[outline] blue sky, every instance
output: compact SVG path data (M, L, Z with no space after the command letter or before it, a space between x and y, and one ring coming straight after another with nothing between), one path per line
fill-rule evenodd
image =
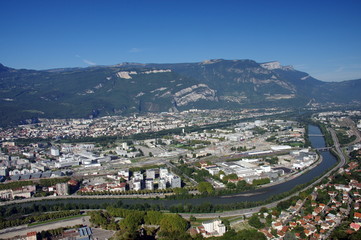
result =
M342 0L337 1L329 0L278 1L208 0L142 0L95 1L69 0L54 1L46 0L0 0L0 63L13 68L43 69L67 67L85 67L91 65L111 65L124 62L160 63L194 62L217 58L232 59L252 59L258 62L277 60L284 65L292 65L298 70L304 71L321 80L328 81L337 81L361 78L361 1Z

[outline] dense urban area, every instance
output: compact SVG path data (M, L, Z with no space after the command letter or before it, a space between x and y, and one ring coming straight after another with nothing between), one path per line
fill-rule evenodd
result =
M310 111L303 114L277 108L244 110L239 112L227 110L201 110L193 109L181 112L140 115L133 115L128 117L112 116L90 119L40 119L27 124L0 129L1 150L0 155L0 239L221 239L361 239L361 181L360 177L361 145L361 111L350 110ZM327 160L327 155L338 160L328 169L323 169L315 178L307 180L284 191L256 201L225 202L220 204L203 200L214 198L223 200L239 197L250 198L268 189L300 178L304 175L321 168ZM325 141L325 146L314 145L310 138ZM310 128L320 129L319 133L311 133Z

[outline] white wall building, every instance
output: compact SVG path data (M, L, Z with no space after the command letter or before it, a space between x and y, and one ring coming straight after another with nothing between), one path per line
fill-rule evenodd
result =
M160 179L159 180L158 185L158 189L166 189L167 187L167 183L166 179L162 178Z
M209 234L204 234L205 237L210 235L213 236L221 236L226 232L226 228L225 226L220 219L217 219L215 220L204 222L202 224L204 228L204 230Z
M171 179L170 184L171 182L171 187L174 188L181 188L181 178L179 176L173 175L173 177Z
M158 177L163 178L167 178L168 173L168 169L164 168L161 168L159 174L161 175Z
M54 147L53 146L50 150L50 154L53 156L59 156L60 154L59 149Z
M145 182L145 188L148 190L154 190L154 183L153 179L146 179Z

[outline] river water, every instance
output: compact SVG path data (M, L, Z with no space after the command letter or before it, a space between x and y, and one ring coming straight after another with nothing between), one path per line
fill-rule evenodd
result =
M176 200L139 199L121 199L117 198L101 199L64 199L36 202L36 204L41 205L56 204L61 203L65 204L70 203L76 203L91 204L115 203L120 200L125 204L140 204L147 203L151 205L154 204L169 206L180 204L185 204L198 205L207 202L213 204L227 204L239 202L249 202L266 200L275 195L289 191L297 185L306 183L319 176L332 167L338 160L328 151L321 152L323 159L321 163L306 173L289 181L276 185L265 188L254 190L246 193L223 196ZM321 148L326 146L323 137L313 136L308 138L309 139L313 148ZM319 128L313 125L308 125L308 133L314 135L318 135L322 134ZM23 203L24 207L33 203Z

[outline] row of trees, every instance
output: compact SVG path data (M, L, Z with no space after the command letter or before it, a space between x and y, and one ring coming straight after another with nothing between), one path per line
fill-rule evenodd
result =
M20 188L24 186L30 185L34 185L34 184L40 187L46 187L53 186L58 183L62 183L67 182L71 179L69 177L66 177L62 178L53 178L41 179L38 181L17 181L6 183L0 184L0 190L13 189L13 190L16 189Z
M34 183L33 181L15 181L13 182L0 184L0 190L12 189L14 190L20 188L24 186L31 185L35 184Z
M62 211L37 215L33 215L25 217L23 217L15 219L2 219L0 222L0 229L17 226L25 224L28 224L36 222L41 222L49 220L62 218L66 217L79 215L81 213L78 209L74 211Z
M233 151L244 152L248 150L246 146L238 146L240 147L235 148L237 147L231 147L231 151Z
M268 178L263 178L259 179L254 179L252 184L255 186L262 185L270 183L270 179Z
M105 191L107 190L101 191L82 192L79 192L80 195L131 195L142 194L161 193L171 193L175 191L175 189L169 188L166 189L157 189L151 190L147 189L137 190L118 191Z
M59 183L64 183L69 181L70 179L69 177L65 177L63 178L52 178L40 179L39 184L39 185L43 187L48 187L53 186Z

